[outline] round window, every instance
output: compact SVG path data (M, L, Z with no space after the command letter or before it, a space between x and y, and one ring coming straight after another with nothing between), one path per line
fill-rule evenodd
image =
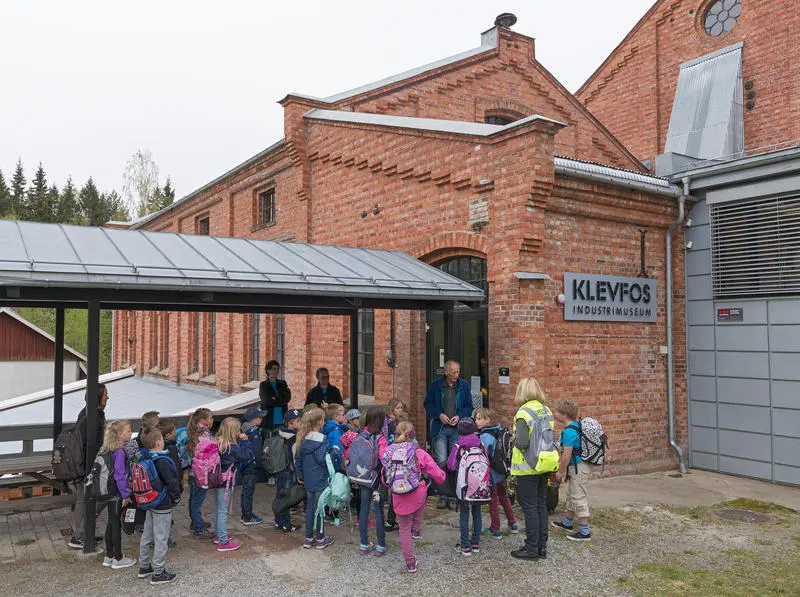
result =
M742 11L742 0L717 0L711 4L705 14L703 23L706 33L712 36L719 36L730 31L736 23Z

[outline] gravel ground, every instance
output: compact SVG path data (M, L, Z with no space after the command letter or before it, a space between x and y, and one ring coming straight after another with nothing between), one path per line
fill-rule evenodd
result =
M381 594L386 595L485 595L490 581L496 595L533 591L538 595L625 595L617 580L629 574L636 564L678 557L699 565L734 547L760 551L780 548L781 539L798 532L784 526L720 522L708 517L701 520L666 508L640 506L596 511L591 544L578 544L568 541L564 534L552 529L547 561L523 562L512 559L508 553L521 542L521 536L508 535L499 540L484 535L480 552L468 558L455 553L454 546L458 536L458 517L452 512L424 521L423 538L415 543L419 569L416 575L405 574L398 533L389 533L389 550L384 558L362 557L358 551L358 532L347 525L332 530L337 542L323 552L285 545L277 551L244 546L238 553L218 554L209 546L188 538L168 555L168 568L179 573L178 583L159 589L135 578L135 568L117 572L101 568L98 558L66 556L56 561L6 567L0 575L0 593L12 595L126 595L137 589L155 593L200 590L206 594L234 592L238 595L297 594L312 596ZM136 552L133 540L126 538L127 552ZM273 532L266 523L263 532L267 542ZM483 517L488 527L488 512Z

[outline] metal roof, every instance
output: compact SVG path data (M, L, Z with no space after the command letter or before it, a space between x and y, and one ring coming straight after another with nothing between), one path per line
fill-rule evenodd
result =
M481 290L403 253L383 250L143 231L48 224L0 220L0 302L13 303L15 298L52 302L95 299L110 306L124 304L124 291L138 291L137 302L156 303L156 290L174 293L160 305L181 299L182 304L207 303L206 310L224 310L217 301L218 296L247 295L251 307L273 305L276 311L301 305L355 308L354 299L361 299L363 306L378 306L367 303L371 299L383 299L399 309L413 301L479 301L484 297ZM324 297L343 299L326 303ZM253 302L252 296L264 298Z
M495 27L481 34L481 45L476 48L433 62L376 81L359 87L323 98L297 93L290 93L289 95L327 103L334 103L396 83L418 76L427 72L457 63L497 48L498 41L497 28Z
M664 151L700 158L740 157L744 150L744 127L742 73L742 52L743 42L734 45L681 64L665 147Z
M448 133L471 136L482 136L487 137L517 128L533 121L543 121L553 123L563 127L568 125L536 114L515 121L505 125L498 125L474 122L388 115L368 113L317 109L313 109L304 114L304 118L329 121L402 128Z
M667 179L619 168L571 158L556 156L554 160L555 171L559 174L592 180L609 184L660 194L672 196L679 196L681 192L680 188L670 183Z
M14 310L3 306L0 310L0 315L4 314L14 319L44 337L55 344L55 338L23 317ZM87 357L76 350L65 344L64 347L65 351L70 353L79 361L86 361Z

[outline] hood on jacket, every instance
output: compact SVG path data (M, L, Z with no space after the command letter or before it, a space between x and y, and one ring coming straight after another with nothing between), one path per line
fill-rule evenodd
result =
M475 433L466 435L460 436L456 442L463 448L469 448L478 447L482 446L479 435Z
M306 451L306 446L308 446L308 452L314 449L318 446L312 444L326 443L326 438L324 434L320 432L313 431L308 433L304 439L303 438L302 447L303 451Z
M279 436L286 440L291 440L296 438L297 432L296 430L292 430L285 427L281 427L278 431Z
M246 434L250 431L256 429L260 429L260 426L257 426L252 423L248 421L247 421L242 424L241 428L242 432Z

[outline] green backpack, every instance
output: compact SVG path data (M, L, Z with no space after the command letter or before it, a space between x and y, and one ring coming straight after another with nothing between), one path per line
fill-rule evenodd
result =
M339 511L348 509L351 497L351 486L349 478L345 474L335 471L330 455L326 453L326 460L329 476L328 486L323 490L320 496L315 515L319 520L319 533L324 532L325 507L327 506L331 511ZM334 523L337 527L339 523L338 519Z

